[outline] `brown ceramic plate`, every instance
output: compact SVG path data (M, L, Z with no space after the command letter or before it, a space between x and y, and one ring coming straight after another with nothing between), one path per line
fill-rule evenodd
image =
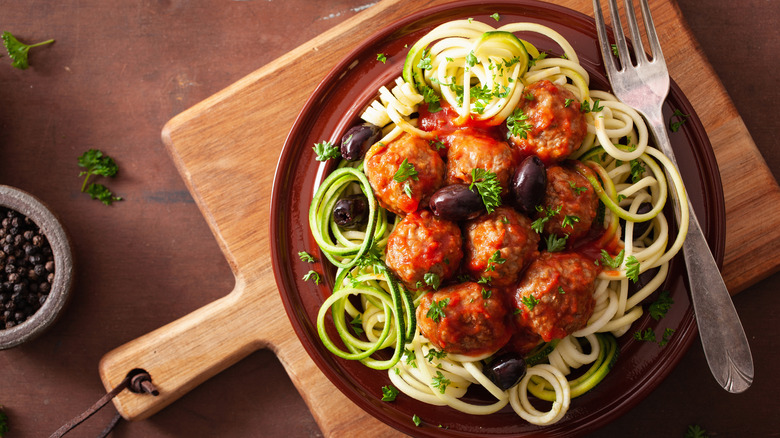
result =
M470 17L494 25L517 21L538 22L557 30L571 43L591 77L591 88L608 90L593 20L585 15L554 5L525 0L484 3L477 1L458 2L423 11L386 26L343 59L321 83L304 107L287 138L275 175L271 217L272 256L276 279L287 313L303 345L325 375L347 396L370 414L400 431L417 436L569 436L582 434L602 426L633 407L662 381L679 361L698 333L687 289L685 270L681 257L674 263L664 288L671 291L675 305L659 323L646 316L635 324L631 332L651 327L661 334L666 327L676 330L670 343L662 348L653 343L635 341L629 333L620 339L620 356L616 365L604 381L593 390L572 401L569 411L559 423L544 428L526 423L509 408L488 416L465 415L451 408L430 406L401 395L393 403L381 402L381 387L390 383L386 372L371 370L360 363L339 359L324 348L317 335L316 316L321 303L330 294L334 269L320 264L312 265L301 262L296 253L306 251L324 261L309 231L307 215L314 190L334 165L315 162L312 144L325 140L336 143L349 127L359 122L359 113L374 97L379 87L390 82L400 75L407 48L433 27L450 20ZM716 259L722 262L725 236L725 217L722 190L717 165L706 134L692 107L674 82L664 111L668 118L676 108L691 116L679 131L670 136L689 194ZM534 34L522 35L541 50L560 55L554 43ZM311 268L326 272L325 281L319 286L301 279ZM472 400L490 399L477 390L466 395ZM416 427L411 420L415 414L423 420L422 427ZM377 53L385 53L388 59L385 64L376 61ZM489 16L498 11L502 21L498 24Z

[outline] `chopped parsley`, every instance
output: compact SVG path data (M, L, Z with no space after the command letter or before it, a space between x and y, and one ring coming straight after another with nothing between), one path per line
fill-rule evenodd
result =
M568 98L566 98L564 102L564 106L567 107L572 103L574 99Z
M618 269L622 264L624 260L625 250L621 250L613 259L606 250L602 249L601 252L601 258L599 261L601 265L614 269Z
M516 137L527 138L528 131L532 129L533 126L526 121L530 118L525 114L524 114L521 108L517 108L506 120L506 125L509 131L510 135Z
M406 349L405 349L403 354L405 358L405 361L407 365L413 368L417 368L416 359L416 354L414 350Z
M562 207L558 206L554 208L548 207L536 206L536 210L540 213L544 213L544 216L537 219L533 222L531 226L533 230L540 234L543 232L543 228L545 223L552 217L559 213L560 213Z
M320 276L316 271L312 270L311 270L301 278L305 281L314 281L318 286L320 283Z
M478 192L481 197L486 209L487 213L492 213L495 209L497 207L501 205L501 187L496 174L488 170L477 168L472 170L472 182L468 189L473 190L475 186Z
M390 402L394 401L399 393L398 389L391 385L387 385L382 387L382 396L381 400L384 401Z
M324 141L319 143L315 143L313 148L316 155L315 159L318 161L328 161L326 160L337 158L341 156L339 148L328 141Z
M473 51L474 50L470 51L466 57L466 64L470 67L472 67L477 64L478 60Z
M494 20L498 22L500 19L500 14L496 13L495 13L490 16L490 17L494 19Z
M433 68L431 62L431 57L428 49L424 49L422 53L422 57L419 62L417 66L417 68L419 68L425 70L430 70Z
M709 438L709 436L706 431L706 430L697 425L689 425L687 430L683 438Z
M435 375L432 380L431 386L438 389L442 395L444 394L451 381L445 377L441 371L437 371Z
M638 159L630 160L630 171L632 183L638 182L643 176L646 169L644 164Z
M537 61L545 59L548 55L546 52L540 52L538 56L534 58L532 58L529 62L529 68L535 66L535 65Z
M378 53L377 56L377 60L383 63L386 63L387 59L387 58L386 54L382 53Z
M555 234L551 234L546 237L545 241L548 252L559 252L565 249L566 243L568 238L568 234L564 235L563 237L559 237Z
M395 173L393 179L397 182L404 182L411 177L414 180L418 180L418 173L415 168L413 164L409 163L407 159L405 158Z
M658 345L662 347L668 344L669 341L672 335L674 334L675 330L671 328L666 328L663 335L662 339L658 342Z
M626 277L630 279L635 283L637 283L640 270L640 264L638 260L632 255L627 257L625 262L626 270Z
M445 147L444 143L440 140L438 136L433 140L430 140L429 143L436 151L440 150L445 148Z
M656 338L655 333L651 328L648 328L644 331L639 331L635 332L633 336L636 340L650 342L655 342Z
M572 228L573 230L574 226L574 223L576 223L580 221L579 217L575 215L565 215L561 223L561 228L565 228L568 226Z
M493 271L494 269L496 264L502 264L506 262L506 259L502 258L501 259L501 254L500 250L498 250L493 253L488 261L488 267L485 269L488 271Z
M435 113L441 110L440 101L440 97L433 88L424 85L422 89L423 96L424 100L428 105L428 112Z
M571 181L568 182L572 190L575 195L579 195L584 192L587 191L587 186L577 186L575 182Z
M403 190L406 195L410 198L414 197L413 196L413 194L411 186L408 182L408 181L403 184Z
M649 307L649 311L650 315L653 319L657 321L664 317L674 302L672 299L668 290L663 290L659 295L658 299L652 303Z
M529 310L533 310L534 306L539 303L539 300L532 295L528 295L530 296L526 296L522 297L521 301L524 306Z
M677 132L684 123L686 122L690 115L682 113L679 109L675 109L673 115L671 116L669 121L670 125L670 130L673 132Z
M432 348L426 353L425 358L429 361L427 362L431 362L435 359L441 359L445 358L448 354L444 351L438 350Z
M362 324L363 324L360 313L356 317L351 320L350 325L351 325L353 330L357 336L361 336L364 332Z
M420 418L417 414L414 414L412 418L413 423L418 427L422 424L422 420Z
M441 279L438 274L428 272L424 274L424 280L426 284L430 286L434 289L438 289L441 283Z
M446 298L438 301L433 300L425 316L437 323L441 318L445 317L445 313L444 309L448 306L450 299Z
M565 294L565 290L561 287L563 286L558 286L558 293L561 294Z
M617 45L613 43L612 45L611 43L611 50L614 56L619 57L618 49Z
M491 277L487 276L482 276L478 279L477 283L480 284L486 284L490 282L491 281Z
M492 295L492 291L483 287L481 291L481 296L482 294L483 299L489 299Z
M301 251L297 253L301 261L308 263L314 263L315 259L309 254L305 251Z
M585 113L592 112L599 112L603 110L603 106L599 106L600 101L601 100L598 99L594 100L594 102L592 108L588 100L584 100L581 105L581 112Z

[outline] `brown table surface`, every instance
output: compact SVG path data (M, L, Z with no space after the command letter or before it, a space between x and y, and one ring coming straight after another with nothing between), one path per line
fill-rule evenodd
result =
M0 352L0 403L10 418L11 437L45 437L96 401L105 392L97 373L97 363L106 352L207 304L233 289L233 276L211 232L160 141L161 126L178 113L373 4L358 0L319 2L300 0L215 1L150 0L136 1L65 0L57 2L0 0L0 31L9 30L27 43L55 37L56 44L31 51L29 71L12 70L8 56L0 57L0 163L0 183L35 193L59 215L72 239L77 276L72 302L61 320L46 334L29 344ZM689 425L698 424L715 436L770 436L780 432L777 395L780 379L774 367L780 348L776 334L780 274L775 274L733 297L753 350L756 373L754 386L744 394L731 395L719 388L708 371L698 340L668 378L633 410L593 435L600 436L682 436ZM322 436L309 411L272 352L263 349L211 379L149 419L135 423L121 422L111 436ZM684 17L724 85L776 179L780 173L780 150L777 139L778 119L770 105L778 98L777 56L780 52L780 3L763 0L677 0ZM116 158L121 174L107 185L125 199L109 208L79 192L77 157L89 148L98 148ZM95 436L114 414L111 404L69 436Z

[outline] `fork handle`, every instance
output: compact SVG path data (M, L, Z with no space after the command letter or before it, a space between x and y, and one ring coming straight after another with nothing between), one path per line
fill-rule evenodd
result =
M684 258L686 263L691 297L704 353L712 374L720 385L729 392L738 393L745 391L752 384L754 373L753 361L749 345L740 320L691 204L685 199L689 215L689 224L683 248ZM646 114L651 129L661 150L678 168L667 133L662 113L659 108L658 114ZM670 190L675 206L675 211L679 219L680 200L676 190Z

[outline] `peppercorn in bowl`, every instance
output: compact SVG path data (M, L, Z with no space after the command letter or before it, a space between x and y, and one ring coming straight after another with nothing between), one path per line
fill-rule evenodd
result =
M73 276L73 263L70 243L60 222L42 202L28 193L8 186L0 186L0 349L11 348L33 339L45 331L57 320L69 299Z

